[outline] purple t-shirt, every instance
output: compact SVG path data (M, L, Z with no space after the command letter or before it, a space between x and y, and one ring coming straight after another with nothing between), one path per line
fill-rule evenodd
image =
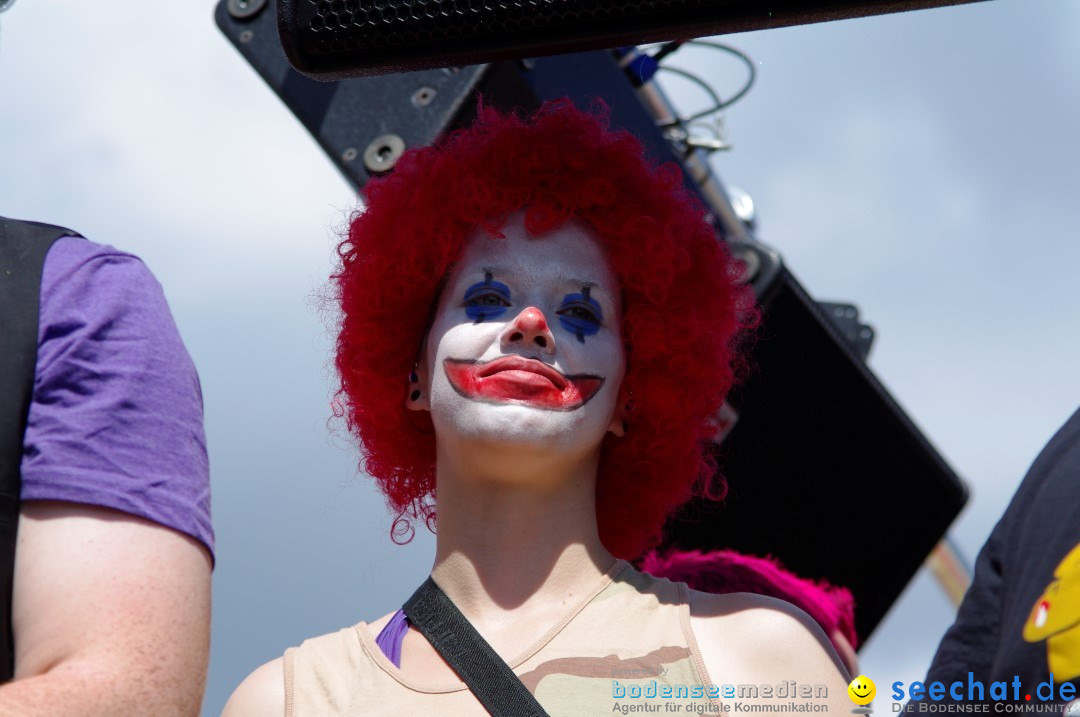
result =
M195 368L181 340L160 286L139 258L106 246L71 237L56 240L45 259L41 285L37 365L21 464L23 500L56 500L96 505L119 510L186 533L203 542L213 555L208 462L205 444L201 390Z

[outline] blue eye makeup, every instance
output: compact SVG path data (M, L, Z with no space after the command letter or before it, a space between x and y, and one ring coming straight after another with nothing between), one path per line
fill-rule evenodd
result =
M595 335L599 330L603 315L600 305L589 296L589 287L585 286L581 293L574 293L566 296L557 312L560 323L564 329L575 335L579 342L583 343L586 335Z
M492 272L486 272L484 281L473 284L465 291L464 300L466 315L476 323L480 323L486 319L494 318L503 314L510 305L510 291L508 286L500 282L494 281Z
M475 324L502 316L512 304L510 288L505 284L494 280L492 272L486 270L484 281L475 283L466 289L463 303L467 317ZM598 333L603 320L603 312L598 302L590 296L590 285L585 285L580 293L573 293L566 295L556 313L563 328L584 344L585 336L594 335Z

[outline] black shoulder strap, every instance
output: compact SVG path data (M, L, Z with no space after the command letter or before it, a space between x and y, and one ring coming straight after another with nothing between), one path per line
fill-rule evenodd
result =
M17 221L0 217L0 681L8 681L13 675L13 643L11 625L11 602L21 480L20 469L26 421L33 388L37 351L40 283L45 256L55 240L63 236L80 236L70 230L38 223Z
M491 715L498 717L547 717L547 713L512 670L480 635L437 584L429 577L402 607L411 624L419 630L466 684Z

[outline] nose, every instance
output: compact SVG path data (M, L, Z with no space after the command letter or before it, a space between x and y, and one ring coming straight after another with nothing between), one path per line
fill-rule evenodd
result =
M555 340L542 311L535 307L531 306L522 310L504 331L501 340L503 347L514 344L520 344L527 348L537 347L545 354L553 354L555 350Z

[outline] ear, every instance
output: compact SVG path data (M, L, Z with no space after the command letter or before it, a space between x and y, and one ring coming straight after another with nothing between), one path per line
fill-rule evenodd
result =
M405 402L405 406L408 410L417 411L430 411L430 387L429 383L426 356L422 354L421 359L415 363L411 372L406 378L408 385Z
M616 436L621 437L625 435L628 428L628 417L630 414L630 405L631 401L629 393L624 383L620 388L615 410L613 414L612 419L607 430Z

